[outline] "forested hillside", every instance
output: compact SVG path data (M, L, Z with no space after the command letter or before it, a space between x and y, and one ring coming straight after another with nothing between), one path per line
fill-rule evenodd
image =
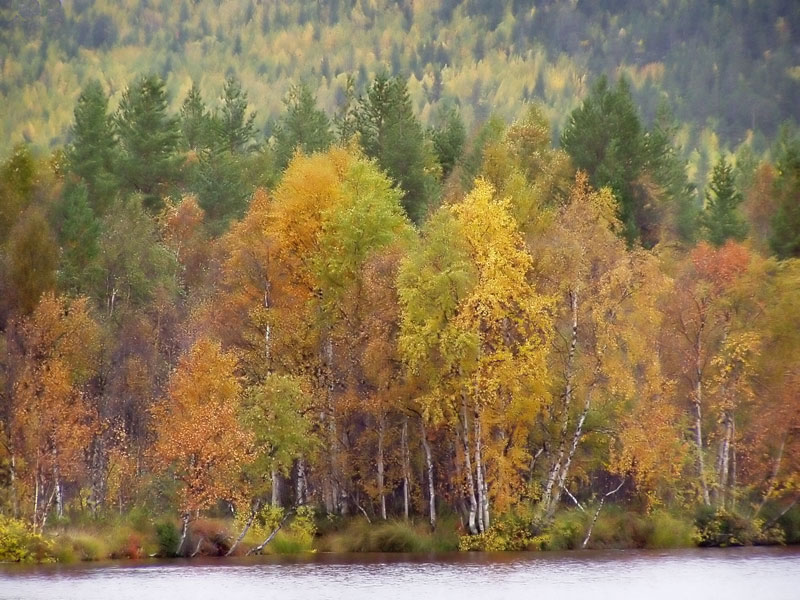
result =
M172 108L176 109L194 80L213 99L220 95L225 77L234 74L258 104L255 124L260 131L281 112L283 99L291 83L307 82L327 112L334 112L345 101L348 75L354 75L357 90L362 92L373 75L383 69L406 80L416 112L427 125L441 104L459 103L468 126L483 122L492 112L508 120L521 116L527 100L542 102L549 120L558 127L587 92L591 80L604 73L614 79L623 72L631 81L635 100L649 122L665 100L685 129L683 147L716 152L715 134L726 147L736 147L751 130L772 140L781 121L800 118L800 6L789 0L738 0L719 2L672 0L657 2L569 0L565 1L455 0L338 0L330 2L255 1L167 1L13 0L0 6L0 90L3 107L0 124L0 153L23 139L43 149L67 142L72 103L90 78L99 79L115 107L129 81L138 74L157 73L165 77Z
M0 160L0 560L260 551L271 541L286 549L533 549L616 546L723 545L800 542L800 133L779 123L794 116L792 70L782 66L771 87L757 83L779 61L792 62L794 4L728 3L706 13L693 3L660 3L663 18L620 3L597 13L582 3L421 5L245 4L131 4L131 20L111 4L51 4L45 16L13 21L4 7L6 42L26 50L3 57L8 127L22 126L37 144L15 143ZM653 62L689 50L727 56L714 69L743 69L735 91L721 76L717 106L667 84L705 60ZM732 153L715 148L701 174L684 147L688 133L712 124L733 142L752 126L755 113L765 154L750 140ZM733 25L754 32L757 51L721 50ZM718 28L668 35L706 15ZM567 53L550 63L552 39ZM666 97L675 113L645 100ZM113 545L102 552L87 531ZM39 83L25 83L37 63ZM633 46L626 32L642 28Z

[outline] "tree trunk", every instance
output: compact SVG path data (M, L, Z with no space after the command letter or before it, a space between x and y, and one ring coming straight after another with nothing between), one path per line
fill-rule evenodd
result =
M274 538L283 526L288 518L293 514L295 509L293 508L285 513L280 522L263 542L257 546L248 551L247 556L260 553Z
M732 437L733 424L733 420L729 411L725 411L723 418L724 435L720 442L717 463L717 480L718 484L717 495L717 503L721 508L725 508L727 503L727 494L729 483L730 461L730 453Z
M16 457L12 450L10 458L10 486L12 502L12 513L15 519L19 517L19 507L16 482Z
M409 492L410 480L410 465L408 443L408 417L405 415L403 422L401 433L401 446L403 469L403 501L404 519L409 520L409 506L410 496Z
M296 505L303 505L306 503L307 489L307 485L305 469L305 461L303 456L300 456L297 460L297 470L296 493Z
M562 418L559 442L559 449L549 474L542 497L541 504L547 512L551 503L553 489L560 471L566 450L567 431L569 420L569 414L572 403L573 395L574 361L578 339L578 299L577 292L570 290L569 295L572 318L572 327L570 344L565 369L565 387L564 400L562 408Z
M775 486L780 469L786 441L786 434L784 434L778 452L767 489L759 505L750 519L755 519L761 511L775 488Z
M387 520L386 507L386 503L384 491L384 439L385 419L382 414L378 419L378 433L377 456L377 478L381 519Z
M702 375L701 354L702 350L701 337L705 322L701 322L696 344L696 356L695 373L696 379L695 388L695 392L693 401L695 409L695 441L697 457L697 468L700 482L703 501L706 506L710 505L710 500L705 471L702 429Z
M480 416L476 409L474 416L475 444L475 456L477 481L479 504L479 524L482 532L487 531L490 525L489 518L489 510L488 487L486 480L482 454L482 426Z
M436 515L435 494L434 473L432 455L431 449L427 437L423 419L420 416L420 427L421 439L425 456L428 484L429 510L429 519L432 531L436 529Z
M553 516L560 499L570 467L582 435L582 429L591 404L591 399L592 389L587 390L583 409L575 429L570 449L563 464L560 469L551 499L546 511L546 520L550 520Z
M225 555L226 557L231 556L251 527L259 511L261 505L260 500L257 500L255 504L251 509L250 515L244 527L228 551ZM276 472L273 468L273 474Z
M182 517L182 530L180 540L175 552L176 556L180 556L187 535L190 516L188 512L185 512Z
M624 478L617 487L613 490L607 493L602 497L599 505L594 515L586 536L582 544L582 548L585 549L587 546L591 537L594 527L605 502L606 499L620 490L623 485L625 481Z
M274 465L271 470L271 479L272 483L271 498L271 504L274 508L280 506L280 477L278 471Z
M476 526L476 515L478 511L475 484L473 476L470 454L469 438L468 419L466 399L462 396L463 420L463 427L461 428L465 467L468 492L469 505L468 520L468 526L470 534L476 534L479 532Z

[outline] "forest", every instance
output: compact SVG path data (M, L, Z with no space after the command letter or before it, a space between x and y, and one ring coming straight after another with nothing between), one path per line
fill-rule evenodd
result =
M562 34L564 50L584 59L596 75L555 102L547 87L505 91L484 105L446 85L438 101L422 103L407 54L382 69L358 59L331 103L328 76L299 77L276 90L247 85L235 72L223 74L220 87L199 77L178 96L170 92L183 70L172 61L118 84L100 65L129 44L158 48L172 13L150 9L151 25L128 29L104 3L76 3L27 20L3 22L7 45L39 31L41 77L63 51L87 75L67 109L64 96L18 105L49 113L22 118L11 101L4 126L28 130L0 162L0 561L344 550L496 550L780 544L800 542L800 133L776 96L796 91L796 77L766 89L755 84L727 107L684 99L651 107L635 67L605 75L606 61L624 61L626 45L576 50ZM317 40L347 34L345 20L402 18L379 45L391 49L391 35L412 41L428 9L400 1L384 12L365 2L332 3L324 16L280 3L248 5L264 36L240 36L238 56L279 35L273 24ZM547 3L524 18L523 3L437 3L438 16L492 35L531 37L559 22L560 3ZM3 93L19 99L34 62L4 57ZM621 23L576 2L575 34ZM726 140L703 170L687 141L716 136ZM758 3L772 24L790 27L798 12L779 3ZM518 85L508 54L507 66L462 67ZM755 124L732 110L756 95L767 106ZM210 28L203 1L196 14L179 19L189 45L196 18ZM713 13L720 22L757 4L734 1ZM81 35L43 35L54 14ZM43 138L25 123L59 128L68 113L65 132ZM697 2L662 3L691 15ZM680 75L680 67L661 67L662 83ZM290 62L308 63L300 49ZM764 67L753 53L749 69ZM771 33L763 43L784 44Z

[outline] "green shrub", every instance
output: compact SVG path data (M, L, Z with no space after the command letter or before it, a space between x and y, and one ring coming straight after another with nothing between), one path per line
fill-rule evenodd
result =
M548 532L550 536L549 545L547 549L556 550L566 550L580 548L586 533L586 514L576 510L570 510L557 514Z
M158 546L158 555L162 557L175 557L176 551L180 538L180 533L174 522L170 521L164 521L156 524L156 535Z
M52 560L52 543L39 534L32 533L26 524L19 520L10 518L0 515L0 562L44 562Z

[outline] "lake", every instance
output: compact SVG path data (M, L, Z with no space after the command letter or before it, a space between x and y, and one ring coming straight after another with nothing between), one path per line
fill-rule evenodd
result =
M92 563L69 565L0 565L0 599L76 600L223 599L305 600L314 599L383 600L405 598L420 600L465 600L539 598L584 598L588 600L636 598L677 600L687 598L763 599L800 599L800 548L775 548L579 551L564 553L469 553L426 555L392 554L326 554L286 557L260 557L249 559L210 559Z

